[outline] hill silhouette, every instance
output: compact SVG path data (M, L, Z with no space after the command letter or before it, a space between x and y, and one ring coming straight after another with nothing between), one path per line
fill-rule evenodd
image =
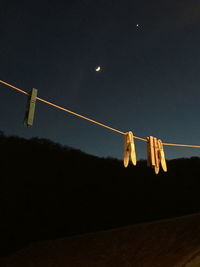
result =
M168 172L156 176L152 170L146 166L146 161L139 161L136 167L132 166L125 169L121 161L110 158L99 158L69 147L58 144L46 139L34 138L29 140L14 136L7 137L1 132L0 137L0 164L1 168L0 191L0 212L1 216L0 225L0 250L1 256L5 256L35 241L54 239L66 236L80 235L85 233L111 229L123 226L189 214L200 211L200 159L196 157L188 159L178 159L168 161Z

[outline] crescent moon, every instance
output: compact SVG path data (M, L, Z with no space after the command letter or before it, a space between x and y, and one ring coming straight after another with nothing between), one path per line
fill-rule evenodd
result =
M96 72L100 71L101 67L99 66L97 67L96 68L95 70L98 71Z

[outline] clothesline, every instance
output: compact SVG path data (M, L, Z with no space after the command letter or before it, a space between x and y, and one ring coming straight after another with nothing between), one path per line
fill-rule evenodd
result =
M65 108L41 98L40 97L36 97L36 99L47 104L52 106L65 112L69 113L73 115L81 118L90 122L98 125L105 128L123 135L126 135L127 133L109 126L99 122L95 120L82 115ZM193 145L181 144L167 143L163 142L162 144L166 146L170 146L185 147L196 148L200 148L200 145ZM29 93L23 90L8 83L2 80L0 80L0 83L9 87L22 93L26 95L30 95ZM134 139L137 139L146 142L148 142L146 138L144 138L133 135Z

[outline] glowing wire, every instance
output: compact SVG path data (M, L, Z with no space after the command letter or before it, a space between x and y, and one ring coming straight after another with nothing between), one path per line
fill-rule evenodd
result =
M123 135L126 135L126 132L124 132L106 125L97 121L82 115L67 109L53 103L43 99L39 97L36 97L36 99L47 104L52 106L63 111L71 114L81 118L85 120L89 121L100 126L116 132ZM200 148L200 145L191 145L179 144L167 143L163 143L163 145L168 146L185 147L196 148ZM8 83L4 81L0 80L0 84L1 83L18 91L26 95L30 95L29 93ZM147 139L136 136L134 136L134 138L142 141L147 142Z

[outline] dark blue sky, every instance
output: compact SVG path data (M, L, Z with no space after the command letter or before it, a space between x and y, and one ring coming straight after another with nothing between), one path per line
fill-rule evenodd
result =
M28 92L33 87L39 89L38 96L125 132L131 130L136 135L144 138L150 135L156 136L165 142L189 144L200 144L199 108L200 92L200 3L196 1L136 1L132 0L98 1L89 0L57 1L9 1L3 0L1 4L0 15L0 79L8 82ZM28 129L23 127L23 120L27 97L4 86L0 85L0 128L5 134L22 136L28 138L37 136L43 138L48 138L54 141L83 150L88 153L100 156L123 158L123 136L87 122L37 101L34 125ZM168 159L180 157L200 156L200 149L165 147L165 152ZM140 141L136 141L136 151L139 158L146 159L146 144ZM98 65L102 66L102 71L98 73L93 70Z

